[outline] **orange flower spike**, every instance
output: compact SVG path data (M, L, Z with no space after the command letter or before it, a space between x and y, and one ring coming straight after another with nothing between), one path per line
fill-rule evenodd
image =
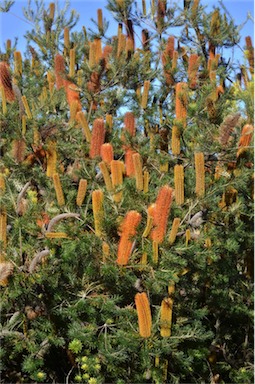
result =
M15 99L15 95L12 86L12 81L10 72L8 64L5 62L0 62L0 86L2 86L3 87L6 99L9 102L13 102Z
M84 200L86 194L87 188L87 180L85 179L80 179L77 193L76 202L77 206L81 207L82 204Z
M184 169L183 165L178 164L174 166L174 175L175 193L175 198L176 204L181 205L184 203Z
M177 126L173 126L172 131L171 146L173 156L174 155L179 155L180 153L180 148L181 150L180 143L180 134L179 130Z
M124 119L124 129L133 137L135 136L136 132L135 120L135 116L134 116L133 112L126 112Z
M188 76L190 88L192 89L196 88L197 82L197 76L199 65L199 56L196 54L191 54L189 58L188 69Z
M138 319L139 333L141 337L146 338L151 336L152 320L151 312L150 307L149 301L146 292L141 292L143 293L137 293L135 296L135 303L137 311L138 317Z
M254 128L252 125L248 124L245 124L243 128L241 134L238 145L237 157L239 157L241 153L245 150L246 149L244 148L249 146L252 139Z
M120 187L123 183L123 162L119 160L112 160L111 163L111 172L112 184L114 188L116 188ZM114 193L113 197L115 202L120 202L122 198L122 191L120 191L115 193Z
M63 56L59 54L57 54L54 59L54 67L56 83L56 89L58 90L64 87L65 68L65 60Z
M79 93L75 84L68 80L64 80L64 84L65 88L67 101L69 105L70 108L72 104L75 101L77 101L77 112L81 111L82 109L81 103L80 100Z
M120 229L121 235L120 241L118 247L117 258L116 262L120 265L127 265L132 250L133 240L132 238L136 235L137 227L139 224L141 220L141 214L140 214L136 211L129 211L126 215L119 229Z
M104 121L102 118L98 118L94 120L93 124L91 141L90 146L90 150L89 155L92 159L98 156L100 156L100 151L101 147L104 143L105 137L105 130Z
M157 241L155 242L161 243L164 239L164 238L166 231L168 218L173 197L173 189L167 185L161 187L158 194L155 205L154 216L154 227L151 233L152 240Z
M114 159L113 147L112 146L110 143L105 143L101 145L100 152L102 160L108 165L110 166L111 161Z
M125 152L125 161L126 175L130 177L135 175L135 170L133 160L133 155L137 153L132 149L131 148L127 148Z

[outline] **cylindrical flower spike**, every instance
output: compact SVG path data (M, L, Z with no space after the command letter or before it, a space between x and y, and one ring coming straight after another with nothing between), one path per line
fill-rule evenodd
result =
M6 97L4 88L1 84L0 86L1 96L2 101L1 99L2 103L2 111L3 115L6 115L7 113L7 108Z
M177 126L173 126L172 131L172 141L171 139L172 154L176 156L180 154L180 134L179 130Z
M126 175L130 177L135 175L135 171L134 167L133 156L136 152L132 149L131 148L127 148L125 151L125 163Z
M144 109L146 109L148 100L148 97L150 85L150 81L148 80L147 79L144 83L143 93L142 94L141 107Z
M178 230L180 223L180 218L174 218L171 230L169 236L169 242L171 246L175 241L178 231Z
M53 181L56 194L58 205L61 206L65 205L65 200L61 184L60 178L58 173L54 173L53 177Z
M159 244L158 242L154 240L152 243L152 260L155 265L159 264L158 263L159 253Z
M112 131L113 123L113 118L111 114L106 114L106 130L110 132Z
M191 233L190 229L187 229L185 233L185 243L187 247L191 239Z
M13 140L12 145L12 154L14 159L19 163L20 163L24 160L25 156L26 143L25 142L22 138L21 140Z
M113 148L111 144L110 143L106 143L101 146L100 152L102 160L108 165L110 166L111 161L114 159Z
M134 116L133 112L126 112L124 119L124 129L133 137L135 136L136 132L135 120L135 116Z
M149 189L149 173L148 171L144 171L143 180L143 191L144 193L148 193Z
M103 197L104 199L103 191L101 190L96 190L92 192L92 204L94 220L95 230L95 235L99 237L102 235L102 226L104 213L103 204Z
M243 128L241 134L238 145L237 157L238 157L247 149L245 148L249 146L252 139L252 135L254 130L254 127L250 124L246 124Z
M114 188L119 188L123 183L123 165L122 161L118 160L112 160L111 165L111 172L112 184ZM120 202L122 198L122 191L120 191L115 193L114 192L113 198L116 203Z
M160 314L160 333L162 337L170 337L171 335L172 315L173 299L171 298L164 298L162 301L161 305Z
M24 95L21 97L22 101L22 102L24 106L27 116L28 119L32 119L32 115L27 99L25 95Z
M69 29L70 28L66 27L64 29L64 54L65 56L69 55L70 43L70 38Z
M197 152L199 153L195 153L195 163L196 181L196 185L195 190L198 197L203 197L205 193L205 173L204 154L201 152Z
M3 88L4 89L5 97L8 102L12 102L15 100L15 96L12 85L12 81L10 72L8 64L5 62L0 62L0 84Z
M69 71L69 75L70 77L74 77L75 73L75 49L73 48L71 49L70 50L70 58Z
M77 207L78 205L80 208L84 200L86 194L87 188L87 180L85 179L80 179L78 189L76 200Z
M251 37L250 36L246 36L245 38L247 50L248 52L247 58L250 66L250 68L249 68L252 75L254 72L254 49L252 43Z
M184 169L182 165L178 165L177 163L174 168L174 177L175 195L175 200L178 205L182 205L184 202Z
M92 159L98 156L100 156L100 151L101 147L104 142L105 138L105 130L104 121L102 118L98 118L96 119L95 119L93 124L91 141L90 146L90 150L89 155Z
M132 155L134 166L135 175L136 181L136 189L140 191L144 190L143 189L143 180L142 165L142 161L141 157L139 153L136 153Z
M110 255L110 248L109 244L104 241L102 244L103 261L104 262L108 261L107 260Z
M149 301L146 292L141 292L143 293L137 293L135 296L135 303L137 311L138 316L138 320L139 332L140 336L144 338L147 338L151 336L152 320L151 312L150 307Z
M79 111L76 116L77 116L78 121L80 122L83 129L84 134L87 142L90 143L91 141L91 131L90 131L88 123L86 118L83 112L81 111Z
M102 173L106 187L106 190L110 192L113 191L113 187L111 178L107 167L104 161L103 161L99 163L99 166L100 170Z
M53 177L53 174L56 173L57 156L56 147L56 142L54 141L49 141L46 153L47 163L46 175L49 177Z
M97 22L99 31L102 32L103 30L103 13L101 8L97 9Z
M199 67L199 56L196 54L191 54L189 58L188 69L188 73L189 85L191 89L195 89L197 85L197 75Z
M151 230L153 225L154 215L155 204L153 204L148 208L147 215L147 222L146 227L143 233L142 237L147 237L149 234Z
M57 239L64 238L68 238L67 234L64 232L47 232L46 234L45 232L45 237L51 239Z
M127 264L132 251L133 239L133 238L136 234L137 227L139 224L141 220L141 214L136 211L129 211L126 215L120 227L121 236L120 239L118 247L117 260L116 259L117 264L121 265L125 265Z
M118 38L117 55L118 59L121 55L123 51L124 53L126 46L126 35L121 33L119 37Z
M79 92L76 85L70 81L69 80L65 80L64 83L66 94L67 101L69 105L70 108L72 103L72 102L76 101L77 103L77 112L81 111L82 109L79 93Z
M22 59L21 52L19 51L15 51L14 54L14 72L16 76L21 76L22 74Z
M7 214L5 210L3 209L1 209L0 214L0 250L3 251L6 249L7 243ZM1 251L0 253L2 253Z
M5 183L5 179L4 175L0 173L0 196L4 194L3 193L5 192L6 187Z
M181 123L184 128L186 127L187 109L187 102L188 104L187 95L187 84L183 82L180 82L176 84L176 102L175 106L176 120Z
M156 241L160 243L164 240L164 236L165 236L168 218L172 201L173 195L173 189L167 185L161 187L158 194L155 205L154 216L154 224L153 222L154 227L151 233L152 240Z

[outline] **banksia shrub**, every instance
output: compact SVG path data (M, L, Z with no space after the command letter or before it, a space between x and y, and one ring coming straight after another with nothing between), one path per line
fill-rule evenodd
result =
M149 301L146 292L141 292L143 293L137 293L135 296L135 303L137 311L138 319L139 333L141 337L146 338L151 337L152 319Z
M161 187L158 193L157 199L156 199L154 211L153 215L154 219L153 224L153 228L151 234L151 236L152 240L157 241L155 242L161 243L164 239L166 231L168 219L169 214L173 197L173 189L166 185L162 187Z
M122 265L126 265L128 262L131 254L134 236L136 235L137 226L138 226L141 220L141 214L136 211L133 210L128 212L122 222L120 228L121 235L118 247L117 260L116 259L117 264Z
M104 121L102 118L98 118L94 120L93 124L91 141L90 146L90 150L89 155L92 159L98 156L100 156L100 151L105 139L105 130Z
M11 76L9 68L7 63L5 62L0 62L0 86L2 86L3 87L6 99L9 102L13 102L15 99L15 95L13 90Z

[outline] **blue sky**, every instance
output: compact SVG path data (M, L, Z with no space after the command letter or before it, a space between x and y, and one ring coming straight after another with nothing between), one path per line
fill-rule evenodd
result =
M18 42L17 49L23 51L25 48L25 42L24 35L26 31L32 28L23 16L22 8L27 5L27 1L21 0L16 0L9 13L0 13L0 47L3 52L4 48L4 44L7 39L15 40L13 39L18 36ZM80 15L80 19L74 30L81 31L83 25L87 28L94 26L92 25L91 18L97 19L97 9L102 7L104 17L110 21L110 26L108 31L108 35L117 34L117 23L112 18L111 14L104 8L108 1L104 0L82 0L70 0L70 9L75 9ZM251 35L254 44L254 0L222 0L225 6L235 21L237 25L244 23L249 13L252 19L249 19L241 31L241 39L240 46L243 48L245 44L245 36ZM207 5L209 11L213 7L219 4L217 0L201 0L201 3ZM240 50L234 52L234 55L242 60L242 54ZM168 0L168 4L176 2L176 0ZM178 3L181 4L183 0L179 0ZM46 0L45 4L51 2ZM137 0L138 4L143 2ZM0 0L0 4L3 2Z

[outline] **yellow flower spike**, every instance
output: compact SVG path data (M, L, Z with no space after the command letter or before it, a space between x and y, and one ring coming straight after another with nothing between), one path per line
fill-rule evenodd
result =
M175 156L180 154L180 134L179 130L177 126L173 126L172 131L171 145L172 149L172 154L175 155Z
M86 118L83 112L81 111L79 111L76 116L81 124L87 142L90 143L91 141L91 131L90 131L88 123Z
M143 94L142 92L141 108L146 109L148 100L148 97L150 85L150 81L148 80L147 79L144 83Z
M156 355L155 360L155 366L156 368L159 367L160 360L158 355L157 357Z
M77 72L77 83L78 87L82 87L83 83L84 73L82 69L79 69Z
M168 162L167 162L163 164L160 164L160 172L163 173L167 173L168 172L169 166Z
M148 193L149 189L149 173L148 171L144 171L143 178L143 191L144 193Z
M99 163L99 166L100 170L102 173L106 187L106 190L110 192L113 191L113 187L112 182L107 166L104 161L103 161Z
M53 92L54 86L54 76L52 72L48 71L47 74L47 78L50 94L54 93Z
M75 53L75 49L73 48L71 49L70 50L70 56L69 71L69 75L70 77L74 77L75 73L75 60L76 56Z
M188 244L191 239L191 234L190 229L187 229L185 233L185 243L187 247L188 245Z
M32 115L29 105L27 101L27 99L25 95L24 94L21 98L26 112L27 116L28 119L32 119Z
M171 246L174 242L175 242L179 227L180 223L180 218L174 218L171 230L169 235L169 239L168 239Z
M171 335L172 317L173 299L169 297L170 298L165 298L162 300L160 312L160 333L162 337L170 337Z
M112 182L113 188L119 188L123 183L123 162L119 160L112 160L111 163L111 172ZM118 203L121 201L123 192L121 191L114 193L113 198L116 203Z
M143 180L142 165L142 161L141 157L139 153L136 153L132 155L134 167L135 172L136 184L136 188L138 191L142 191L143 189Z
M144 338L150 337L151 333L152 323L152 319L149 301L146 292L141 292L143 293L137 293L135 296L135 303L137 311L138 316L138 320L139 332L140 336Z
M101 8L100 8L98 9L97 10L97 22L99 31L103 31L103 13Z
M71 103L70 108L70 117L69 122L74 122L76 119L76 115L78 107L78 102L77 100L73 100Z
M118 37L117 54L118 59L121 55L123 51L124 53L126 46L126 35L121 33L119 37Z
M201 152L197 153L195 153L195 163L196 181L196 185L195 190L198 197L203 197L205 193L205 171L204 158L204 154Z
M6 115L7 113L7 108L6 97L4 87L1 86L1 91L2 105L2 109L3 115Z
M4 175L0 173L0 195L2 195L5 191L6 187L5 184L5 180Z
M49 18L52 20L54 20L55 10L55 2L54 4L53 2L49 4Z
M22 59L21 52L19 51L15 51L14 54L14 74L17 76L21 76L22 74Z
M153 241L152 246L153 255L152 258L154 264L158 264L159 250L159 243L157 241Z
M46 232L45 235L46 238L51 239L55 239L68 238L67 234L63 232Z
M52 141L49 141L46 153L47 163L46 175L49 177L53 177L53 174L56 173L57 156L56 147L56 142Z
M106 130L110 132L112 131L113 123L113 118L111 114L106 114Z
M96 236L100 237L102 234L102 224L104 215L103 202L104 197L103 192L102 190L96 190L92 192L92 206L94 219L95 231Z
M103 261L105 263L109 257L110 255L110 246L104 241L102 245Z
M64 55L67 56L69 55L70 43L70 38L69 29L70 28L66 27L64 29Z
M58 173L54 173L53 176L53 181L56 194L57 201L59 206L61 206L65 205L65 200L61 184L60 178Z
M81 207L82 204L84 200L86 194L87 188L87 180L85 179L80 179L77 193L76 202L77 206Z
M173 281L171 281L168 286L168 295L171 296L174 294L175 290L175 282Z
M140 262L140 264L145 265L146 265L148 260L148 256L146 252L143 252Z
M1 250L5 250L7 245L7 214L5 210L3 208L0 212L0 244Z
M174 168L174 176L175 194L175 198L176 204L181 205L184 203L184 169L182 165L178 165L177 163Z
M142 237L146 238L149 234L152 228L153 224L153 216L150 216L148 211L147 222L146 227L142 235Z

